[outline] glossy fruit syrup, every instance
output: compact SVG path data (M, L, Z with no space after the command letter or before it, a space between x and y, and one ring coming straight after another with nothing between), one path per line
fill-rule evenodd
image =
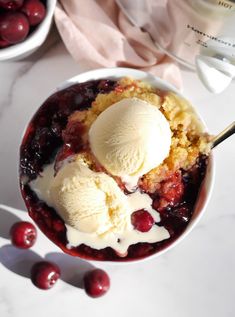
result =
M201 184L205 175L207 163L207 157L203 156L199 157L194 167L189 171L185 171L181 170L162 182L157 192L151 195L153 202L153 208L157 210L160 214L161 219L158 225L163 226L170 232L170 238L161 242L151 243L139 243L130 246L126 257L121 257L110 247L101 250L97 250L83 244L77 247L67 248L66 228L64 222L59 216L53 208L47 206L45 202L41 201L31 189L28 183L39 175L42 170L44 165L61 160L72 154L77 153L82 150L81 134L84 133L83 126L78 123L75 125L67 126L69 116L76 110L84 111L88 109L99 93L107 93L115 89L117 82L110 80L95 80L87 82L73 85L61 91L55 93L47 99L34 116L29 125L24 136L20 150L20 184L23 197L28 210L29 214L45 234L65 252L71 255L89 259L107 261L128 261L143 258L153 254L165 248L179 237L183 232L190 221ZM140 227L142 231L147 230L151 220L142 212L132 217L136 227ZM144 222L146 218L146 223L138 223L139 219Z

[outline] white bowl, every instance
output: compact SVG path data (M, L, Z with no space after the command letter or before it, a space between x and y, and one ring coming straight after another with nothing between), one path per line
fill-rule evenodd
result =
M138 80L141 80L149 83L154 87L164 90L168 90L173 91L179 95L183 97L181 93L173 86L169 83L148 73L142 71L126 68L107 68L95 70L80 74L66 81L57 87L56 91L59 91L68 87L76 83L80 83L85 82L90 80L103 79L119 79L128 76ZM212 190L214 181L214 168L213 157L214 156L210 155L209 162L204 180L201 187L196 204L195 205L194 212L190 222L183 233L173 242L162 250L152 255L146 257L142 259L123 261L90 261L95 263L100 262L100 263L121 264L134 263L147 260L159 256L172 248L185 238L198 222L205 211L208 202L211 195ZM206 131L207 129L204 122L198 114L199 119L201 119L203 125Z
M46 15L44 19L28 37L23 41L17 44L4 48L0 49L0 61L15 60L21 59L26 57L31 54L39 48L45 40L49 32L50 28L53 18L53 16L56 4L56 0L47 0Z

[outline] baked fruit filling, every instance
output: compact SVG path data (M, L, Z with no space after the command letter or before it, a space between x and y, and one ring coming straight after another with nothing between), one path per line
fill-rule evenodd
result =
M200 121L189 103L173 92L159 90L146 83L128 78L119 80L96 80L73 85L50 96L39 109L31 121L24 136L20 151L20 182L22 194L30 215L44 233L66 253L84 258L97 260L126 261L142 258L160 251L177 239L184 231L191 219L200 188L206 172L210 147L210 137L203 131Z

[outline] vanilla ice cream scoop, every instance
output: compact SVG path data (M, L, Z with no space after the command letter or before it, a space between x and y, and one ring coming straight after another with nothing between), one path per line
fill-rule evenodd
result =
M45 166L41 174L34 180L30 182L31 189L37 194L38 198L46 202L49 206L53 207L65 222L66 230L66 236L68 240L68 247L76 246L84 244L96 249L102 249L107 247L111 247L119 253L125 255L130 245L142 242L147 242L152 243L169 238L169 233L164 227L155 225L147 232L141 232L135 229L131 222L131 216L134 211L144 209L150 213L155 221L159 223L160 219L158 212L152 208L152 200L150 196L138 190L133 193L126 195L118 186L114 179L105 173L92 171L80 155L72 162L68 162L62 166L55 176L54 163Z
M139 177L143 175L159 165L168 156L171 143L171 132L169 124L165 117L157 107L137 98L126 98L112 105L99 115L92 125L89 131L89 138L91 149L94 154L99 161L106 169L110 173L124 178L129 177Z
M109 231L116 232L123 231L128 223L129 216L128 212L129 210L126 197L117 184L111 177L104 173L97 173L93 171L84 163L80 161L74 161L64 166L58 173L50 184L50 200L52 204L66 223L81 232L101 234L107 233Z

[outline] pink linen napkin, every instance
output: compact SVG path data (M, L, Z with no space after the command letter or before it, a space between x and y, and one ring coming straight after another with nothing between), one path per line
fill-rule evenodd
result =
M152 41L148 33L141 31L141 29L132 25L116 4L114 0L60 0L55 9L55 21L60 34L68 50L76 62L80 63L82 62L92 68L103 67L129 67L148 71L170 82L180 89L182 83L179 68L171 59L158 50Z

